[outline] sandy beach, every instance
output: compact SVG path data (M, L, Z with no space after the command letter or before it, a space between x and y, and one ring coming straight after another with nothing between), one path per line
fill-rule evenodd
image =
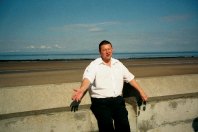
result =
M4 61L0 62L0 88L6 87L19 86L32 85L53 84L71 82L77 82L81 81L84 70L86 67L92 60L65 60L61 61ZM194 74L198 74L198 58L160 58L156 59L131 59L119 60L124 63L127 68L138 78L142 77L165 76L171 75Z

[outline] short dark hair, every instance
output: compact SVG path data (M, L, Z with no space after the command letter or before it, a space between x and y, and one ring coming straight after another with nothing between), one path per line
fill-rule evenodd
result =
M103 45L110 44L112 48L112 44L108 41L106 40L104 40L100 42L99 47L99 51L101 51L101 46Z

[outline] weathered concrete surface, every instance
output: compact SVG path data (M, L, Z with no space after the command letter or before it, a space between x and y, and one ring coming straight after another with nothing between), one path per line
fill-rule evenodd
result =
M147 103L147 107L146 111L142 112L138 118L138 129L142 132L148 132L146 131L153 132L168 132L166 131L173 132L192 132L193 130L192 126L192 122L194 118L198 117L198 75L192 75L173 76L169 76L156 78L145 78L137 79L137 80L149 95L149 102Z
M46 132L81 131L97 131L97 124L95 118L89 109L90 103L90 99L88 93L84 98L78 112L72 114L69 107L71 100L72 89L79 87L80 83L76 81L76 83L50 84L29 86L9 87L0 88L0 132L24 132L28 131L37 132L39 131ZM151 132L179 131L181 132L192 131L192 120L198 116L198 74L193 74L189 75L171 76L160 77L138 78L137 80L144 89L150 98L147 104L146 111L141 111L140 116L136 117L135 112L131 105L126 105L129 112L129 118L132 131L136 131L136 126L140 132L150 131Z
M146 131L153 132L159 131L162 132L193 132L192 123L193 119L197 117L198 117L198 96L194 97L186 97L177 99L173 99L157 101L152 101L147 104L147 108L146 111L142 112L138 118L138 127L141 132L148 132Z
M71 97L73 89L79 87L80 83L76 82L77 83L54 84L40 85L28 86L10 87L0 88L0 127L2 132L15 132L19 131L21 132L25 132L30 129L35 132L42 131L46 132L50 131L65 132L65 130L69 132L78 131L97 131L97 124L95 118L89 109L90 105L90 98L88 94L86 94L81 103L78 112L74 113L70 112ZM132 131L136 131L136 122L135 113L131 105L126 105L129 112L129 117ZM55 129L50 129L52 124L52 127Z
M0 110L0 114L4 114L21 112L28 111L40 110L47 109L65 107L70 106L72 93L73 89L79 87L80 83L78 82L79 83L75 83L55 84L37 85L29 86L9 87L1 88L0 91L0 103L1 107ZM82 105L86 104L90 104L90 100L88 94L87 94L81 103Z
M91 132L98 131L97 123L95 118L91 111L88 109L80 109L79 111L74 113L69 111L55 112L44 114L35 115L20 117L11 118L5 119L0 121L0 132ZM131 129L132 132L136 132L136 116L131 105L127 105L127 108L129 112L129 117Z
M190 74L186 75L168 76L159 77L155 77L139 78L137 80L144 89L145 91L148 95L150 99L150 100L154 97L161 97L165 96L170 97L171 95L175 96L185 94L198 92L198 74Z
M92 124L90 116L91 116L90 112L87 110L82 110L79 112L74 113L70 112L62 112L46 114L43 114L35 116L29 116L13 118L7 119L0 122L1 129L0 131L3 132L76 132L83 131L81 132L91 131L95 129L96 129L94 125L95 124Z

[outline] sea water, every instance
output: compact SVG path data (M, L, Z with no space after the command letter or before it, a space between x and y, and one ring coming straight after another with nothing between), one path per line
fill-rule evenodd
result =
M0 53L0 60L66 60L85 59L94 59L99 57L99 54L93 53L76 53L78 54L72 53ZM144 58L157 58L176 57L198 57L198 51L196 52L153 52L129 53L114 53L113 56L114 58L121 59L125 59Z

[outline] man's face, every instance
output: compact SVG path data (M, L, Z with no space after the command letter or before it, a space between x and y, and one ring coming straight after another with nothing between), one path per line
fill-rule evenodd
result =
M110 44L106 44L101 46L100 54L102 59L106 62L110 60L112 56L113 49L111 45Z

